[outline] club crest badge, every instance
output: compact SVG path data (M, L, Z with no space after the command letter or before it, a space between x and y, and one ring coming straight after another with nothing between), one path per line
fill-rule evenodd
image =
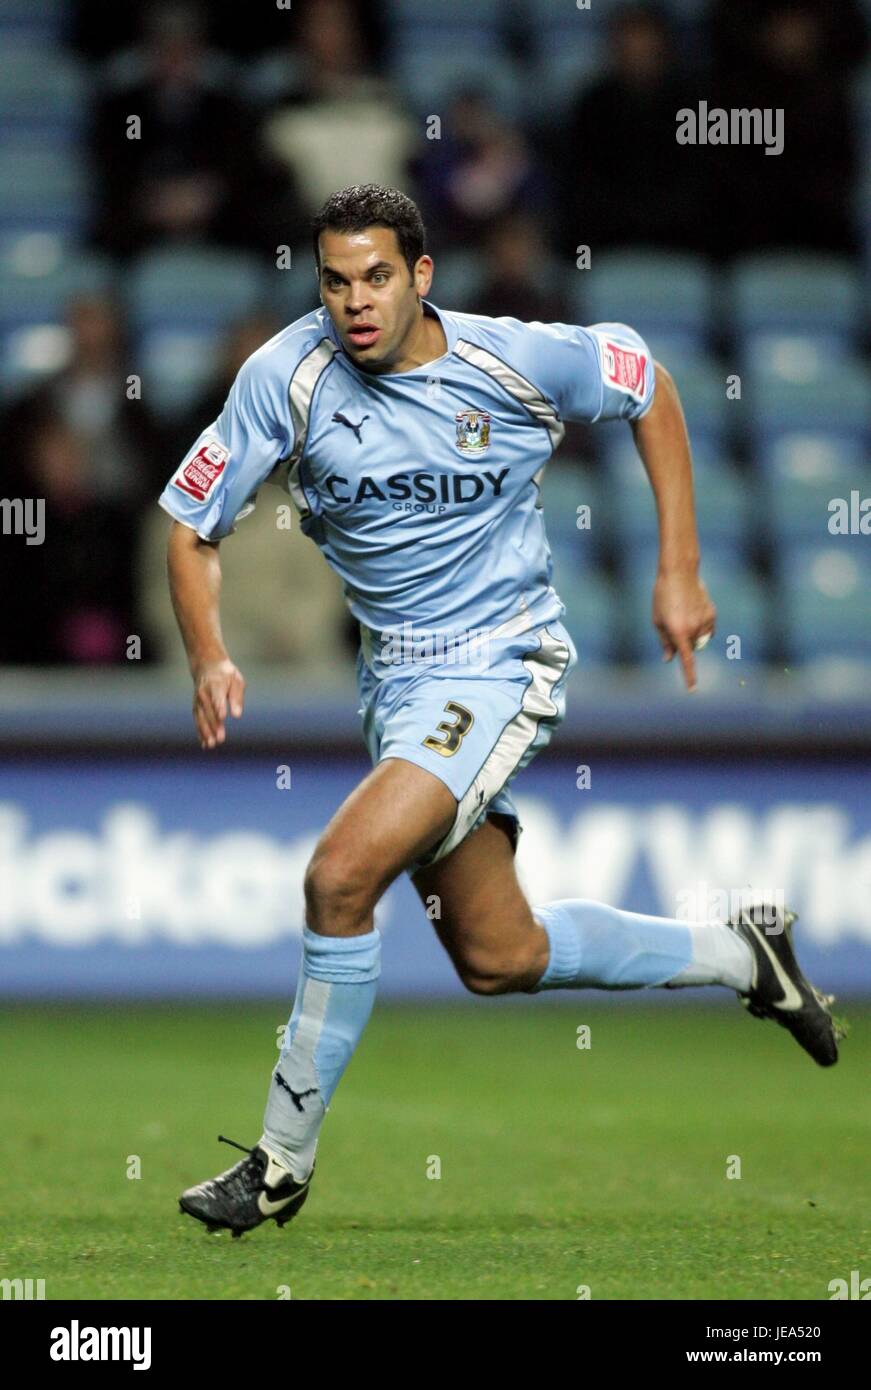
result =
M488 448L490 441L490 413L478 410L467 410L456 413L456 445L461 452L469 454L481 454Z

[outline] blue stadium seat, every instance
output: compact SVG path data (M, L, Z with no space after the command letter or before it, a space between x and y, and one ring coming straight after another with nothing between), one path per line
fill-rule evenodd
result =
M149 252L136 263L127 286L131 325L141 344L144 380L148 379L153 407L171 414L184 408L203 387L213 370L222 336L238 318L265 306L269 283L257 259L243 254L203 248Z
M628 323L644 336L658 336L660 340L683 345L683 351L698 351L703 347L709 328L713 307L713 283L704 259L695 256L642 250L599 254L594 250L590 270L573 272L568 285L578 322L589 323L613 321Z
M728 457L730 453L730 439L741 423L740 406L728 399L726 394L729 371L727 366L703 355L681 361L666 360L663 364L671 370L681 399L692 447L700 459L712 455L719 458Z
M752 374L757 372L777 375L785 379L809 380L823 372L834 363L849 360L856 352L855 334L838 328L826 329L820 328L803 332L783 330L758 329L745 332L738 345L741 371Z
M304 247L299 255L295 255L292 266L285 269L267 268L264 272L264 281L266 288L264 301L284 323L288 324L312 311L321 307L314 260L308 248Z
M486 269L485 261L481 252L473 250L457 250L438 253L435 259L435 270L433 286L433 301L449 310L474 312L477 298L482 287Z
M842 338L852 339L861 328L861 281L850 261L833 256L778 252L742 258L734 267L728 301L738 338L758 332Z
M63 258L56 239L40 234L11 243L0 257L0 388L7 397L61 365L66 349L67 339L63 324L66 303L76 294L115 292L115 267L99 256L85 255Z
M417 26L425 30L440 22L459 25L470 24L491 28L498 28L504 24L506 13L505 0L455 0L438 0L438 4L434 6L431 0L384 0L385 19L390 29L400 25Z
M188 248L145 253L133 267L128 284L128 297L134 325L141 328L161 326L214 329L223 329L241 315L262 306L266 293L266 282L261 264L256 257L207 247Z
M525 90L524 120L533 128L557 125L568 113L578 97L602 75L603 51L601 39L597 33L589 33L582 45L556 43L548 49L539 45L533 48L532 64Z
M843 439L825 432L801 431L789 431L767 440L753 453L752 461L759 475L771 474L775 480L785 476L824 479L832 479L832 484L862 473L867 464L867 451L860 441Z
M702 540L701 574L707 583L709 576L714 577L724 574L741 575L747 571L748 563L746 539L715 535ZM639 582L651 587L657 571L658 545L656 536L638 537L632 544L622 547L619 554L621 568L629 583Z
M554 562L553 584L567 608L563 620L577 648L580 669L586 665L604 663L614 660L617 653L620 634L620 594L612 582L596 571L578 573L570 566L558 563L556 556Z
M459 21L443 18L440 9L433 9L430 25L397 25L390 31L390 69L397 78L406 64L415 65L422 56L443 62L456 61L459 54L465 61L476 60L484 77L490 63L507 55L502 36L498 29L481 23L476 16L473 7L467 7L464 18Z
M695 471L694 487L697 519L703 546L724 544L739 551L752 533L753 519L759 508L755 486L728 464L724 462L720 467ZM609 464L606 488L610 526L622 553L658 537L658 525L654 497L650 483L641 461L626 459L623 463L614 460Z
M558 44L579 48L592 36L599 38L608 21L608 7L599 5L593 0L588 10L580 9L573 0L536 0L531 4L526 0L509 0L514 12L515 22L529 45L542 44L551 49Z
M822 446L804 447L794 436L776 442L769 455L769 465L764 478L765 499L763 504L767 530L784 546L798 539L821 542L826 540L833 517L830 505L837 497L849 503L852 491L858 490L861 497L871 498L871 464L858 448L839 450Z
M0 72L0 125L6 134L18 139L24 136L50 136L57 144L80 136L87 114L88 90L86 70L73 59L37 43L4 44Z
M472 91L492 104L505 118L514 121L520 118L524 108L523 75L513 60L501 53L491 53L484 61L472 48L431 53L422 47L404 53L401 63L392 67L393 82L406 103L418 116L445 115L452 100L462 91Z
M45 51L63 38L70 16L70 6L63 0L2 0L0 7L0 43L6 52L14 45L42 46Z
M545 470L541 485L541 497L547 534L555 564L563 571L587 572L595 565L607 523L605 512L601 504L601 489L599 481L591 471L561 455L559 461L549 464ZM579 514L578 509L588 505L590 525L582 529L578 528Z
M792 660L799 662L840 655L849 658L871 659L871 556L867 536L830 537L828 544L793 546L785 549L779 558L784 627Z
M801 664L801 678L802 690L811 700L865 702L871 680L871 659L844 655L838 652L831 655L803 660Z
M105 257L89 253L62 256L59 244L51 238L38 235L21 240L5 251L0 260L0 331L15 327L62 322L66 302L76 294L114 292L116 271L114 264Z
M8 138L0 151L0 238L6 241L23 234L38 232L54 233L68 240L77 239L86 227L91 215L91 188L87 171L74 150L30 138L14 139Z
M788 380L774 374L754 373L743 382L743 394L753 439L757 447L769 447L776 438L803 432L824 433L847 444L866 445L871 434L871 376L862 361L850 361L828 367L825 372L806 380Z
M606 467L614 469L636 467L640 461L632 434L623 422L606 422L596 426L597 438ZM709 471L718 471L732 466L728 450L712 441L711 437L694 433L691 437L694 476Z
M703 542L701 574L717 610L716 632L708 651L732 668L763 662L769 658L771 635L769 624L771 597L768 584L735 559L729 559L727 550L713 548ZM646 660L661 658L661 643L651 620L651 609L656 568L656 551L647 552L646 562L636 564L628 573L625 592L625 637L637 659Z

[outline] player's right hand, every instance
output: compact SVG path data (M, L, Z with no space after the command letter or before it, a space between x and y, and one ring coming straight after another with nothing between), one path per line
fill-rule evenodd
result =
M227 658L203 663L194 674L193 716L203 749L211 749L225 741L225 722L228 711L237 719L242 716L244 702L245 680L238 668Z

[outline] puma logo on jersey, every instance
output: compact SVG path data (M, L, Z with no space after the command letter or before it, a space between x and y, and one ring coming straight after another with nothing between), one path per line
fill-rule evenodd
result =
M278 1085L289 1093L293 1103L299 1112L304 1113L304 1108L301 1102L303 1098L309 1095L317 1093L318 1087L310 1088L301 1092L296 1092L285 1080L281 1074L277 1072L275 1075L275 1079Z
M362 434L361 436L362 425L370 418L368 414L364 415L359 423L355 424L340 412L336 411L332 418L333 421L344 425L350 428L354 433L358 443L362 443Z

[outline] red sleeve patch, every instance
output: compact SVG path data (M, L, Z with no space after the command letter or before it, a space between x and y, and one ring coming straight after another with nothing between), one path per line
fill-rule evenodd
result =
M200 502L205 501L214 484L224 470L230 456L229 450L217 441L210 441L202 446L183 466L173 480L177 487Z
M644 399L646 380L647 357L642 353L621 347L604 337L601 341L602 350L603 376L607 384L632 396L640 401Z

